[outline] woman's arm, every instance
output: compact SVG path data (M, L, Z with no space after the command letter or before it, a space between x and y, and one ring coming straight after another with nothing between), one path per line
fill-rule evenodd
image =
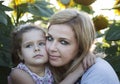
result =
M19 69L15 69L11 71L10 76L10 77L12 84L35 84L35 83L30 75L24 71Z

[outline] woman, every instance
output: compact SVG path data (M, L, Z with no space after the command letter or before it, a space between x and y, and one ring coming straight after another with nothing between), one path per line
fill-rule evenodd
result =
M53 70L55 81L56 79L56 84L57 84L62 80L69 74L75 70L79 65L84 57L88 55L95 56L96 56L91 49L92 45L94 44L95 36L95 29L92 21L89 17L87 13L83 12L79 12L74 9L65 9L53 15L50 20L50 24L48 28L47 44L47 48L49 59L50 64L56 69ZM82 77L78 76L80 77L77 82L79 84L119 84L119 81L117 76L115 72L109 63L104 60L100 58L96 58L96 63L89 68L83 75Z

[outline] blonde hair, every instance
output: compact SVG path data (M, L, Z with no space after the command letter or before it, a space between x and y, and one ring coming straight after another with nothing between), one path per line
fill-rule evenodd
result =
M80 63L84 57L88 54L93 43L95 38L95 29L93 23L88 14L82 11L78 11L74 9L67 9L63 10L59 12L58 12L52 16L50 20L50 24L48 28L52 25L57 24L64 24L70 26L75 34L75 37L78 43L79 48L79 52L77 58L76 57L72 63L71 61L69 65L68 63L68 66L61 69L59 68L58 70L58 67L54 70L53 75L54 73L56 83L58 83L63 79L64 79L66 75L67 75L76 69L76 68ZM63 71L64 70L66 71Z

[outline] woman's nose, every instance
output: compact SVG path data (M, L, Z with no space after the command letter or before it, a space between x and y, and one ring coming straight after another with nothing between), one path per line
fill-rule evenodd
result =
M49 49L52 51L56 51L57 49L57 43L56 42L52 42L49 46Z

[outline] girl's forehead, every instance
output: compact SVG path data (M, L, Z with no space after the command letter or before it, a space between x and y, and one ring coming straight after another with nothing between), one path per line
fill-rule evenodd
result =
M34 41L41 40L45 40L45 34L43 32L39 31L29 31L31 32L27 32L22 35L22 41Z

